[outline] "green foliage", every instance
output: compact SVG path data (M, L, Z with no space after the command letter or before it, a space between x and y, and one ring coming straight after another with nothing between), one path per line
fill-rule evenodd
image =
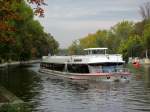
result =
M140 53L143 49L141 42L142 43L141 37L137 35L132 35L134 36L131 36L128 38L129 39L121 43L121 45L119 47L118 52L122 54L123 54L125 59L128 59L128 57L137 57L141 56L142 57L141 53Z
M98 31L94 34L90 34L87 36L81 39L80 40L80 44L83 48L98 47L105 47L107 42L108 40L109 42L108 32L104 30L102 31L100 30Z
M148 23L145 25L144 32L143 41L143 45L144 45L146 49L150 49L150 20L146 22Z
M113 43L114 47L113 45L113 51L119 52L118 51L118 50L122 43L124 43L127 39L128 41L129 36L131 36L133 34L134 28L133 26L135 25L131 22L127 21L123 21L118 23L113 27L112 26L111 32L112 32L114 43L113 41L114 45Z
M108 52L115 53L119 53L123 54L124 59L127 60L129 56L130 57L144 57L145 55L145 51L146 49L150 49L150 27L150 21L144 21L135 23L127 21L122 21L113 26L110 30L99 30L95 33L94 34L90 34L80 39L78 44L75 42L74 41L70 47L69 46L69 51L74 54L80 53L76 52L80 50L77 50L82 48L97 47L105 47L109 48L110 51Z
M68 49L68 53L71 55L76 55L74 54L78 55L83 53L83 51L82 46L80 46L77 40L75 41L74 41L70 47Z
M30 112L30 111L26 109L24 104L15 104L7 103L9 104L5 104L0 107L0 112Z
M6 60L6 61L10 59L13 60L27 60L32 59L39 58L43 55L47 55L50 51L52 55L53 54L57 52L58 47L58 43L54 38L54 37L49 34L45 33L42 26L41 25L37 20L34 20L34 14L32 10L24 1L25 0L20 0L20 2L13 1L7 6L8 10L10 9L14 11L17 15L18 19L10 19L6 22L15 29L13 30L15 31L10 31L4 30L6 31L1 31L0 36L0 57L1 61L2 59ZM0 15L2 11L0 9ZM4 21L0 20L0 23Z
M131 22L127 21L123 21L118 23L113 27L112 26L112 31L117 38L121 40L125 40L129 38L128 37L133 33L133 30L134 26L133 28L134 24Z

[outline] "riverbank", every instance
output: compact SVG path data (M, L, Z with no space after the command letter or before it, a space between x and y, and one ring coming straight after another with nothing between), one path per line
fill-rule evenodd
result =
M18 61L8 62L0 64L0 68L6 68L4 67L14 66L27 65L31 64L38 63L41 61L39 60L30 60L28 61Z
M129 57L129 59L128 63L139 62L141 64L146 65L150 65L150 59L149 58L145 58L141 59L138 57L134 57L136 58Z
M11 111L16 112L24 112L24 102L12 93L2 86L0 84L0 112L9 112Z

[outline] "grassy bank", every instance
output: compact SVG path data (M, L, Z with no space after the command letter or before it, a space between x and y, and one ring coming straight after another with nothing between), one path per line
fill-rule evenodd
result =
M16 96L5 88L1 86L0 87L0 112L27 112L25 109L25 105L23 101Z

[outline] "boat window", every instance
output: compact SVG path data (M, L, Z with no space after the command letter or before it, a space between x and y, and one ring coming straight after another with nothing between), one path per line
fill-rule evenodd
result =
M87 54L106 54L106 50L89 50L88 49Z
M89 66L91 65L88 66L89 68L90 73L98 73L103 72L102 69L102 67L100 66Z
M104 73L117 72L119 69L120 71L121 66L117 65L118 66L114 65L108 65L110 64L106 65L91 65L87 66L89 67L89 72L92 73L99 73L103 72Z
M42 63L39 65L43 68L50 69L50 70L63 71L65 66L65 64L61 64L47 63Z
M114 72L116 71L116 67L114 66L103 66L102 68L104 73L109 72L107 73Z
M105 72L118 72L118 70L122 70L123 66L124 65L104 65L102 68L104 73Z
M65 66L64 64L53 64L53 70L59 71L63 71Z
M88 65L84 64L68 64L68 71L72 73L89 73Z

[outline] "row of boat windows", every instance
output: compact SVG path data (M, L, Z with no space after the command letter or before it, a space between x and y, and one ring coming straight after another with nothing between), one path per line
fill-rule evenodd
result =
M64 65L66 64L61 64L47 63L42 63L40 64L41 68L44 68L57 71L61 71L73 73L89 73L88 65L84 64L80 65L82 64L79 65L75 64L67 64L67 66Z
M41 68L51 69L50 70L63 71L64 69L64 64L52 64L46 63L42 63L40 64Z
M105 72L117 72L116 69L116 68L120 67L115 65L114 64L110 65L105 65L101 66L99 65L95 65L79 64L67 64L67 67L65 64L61 64L47 63L41 63L41 68L44 68L57 71L75 73L92 73L103 72L107 73Z

